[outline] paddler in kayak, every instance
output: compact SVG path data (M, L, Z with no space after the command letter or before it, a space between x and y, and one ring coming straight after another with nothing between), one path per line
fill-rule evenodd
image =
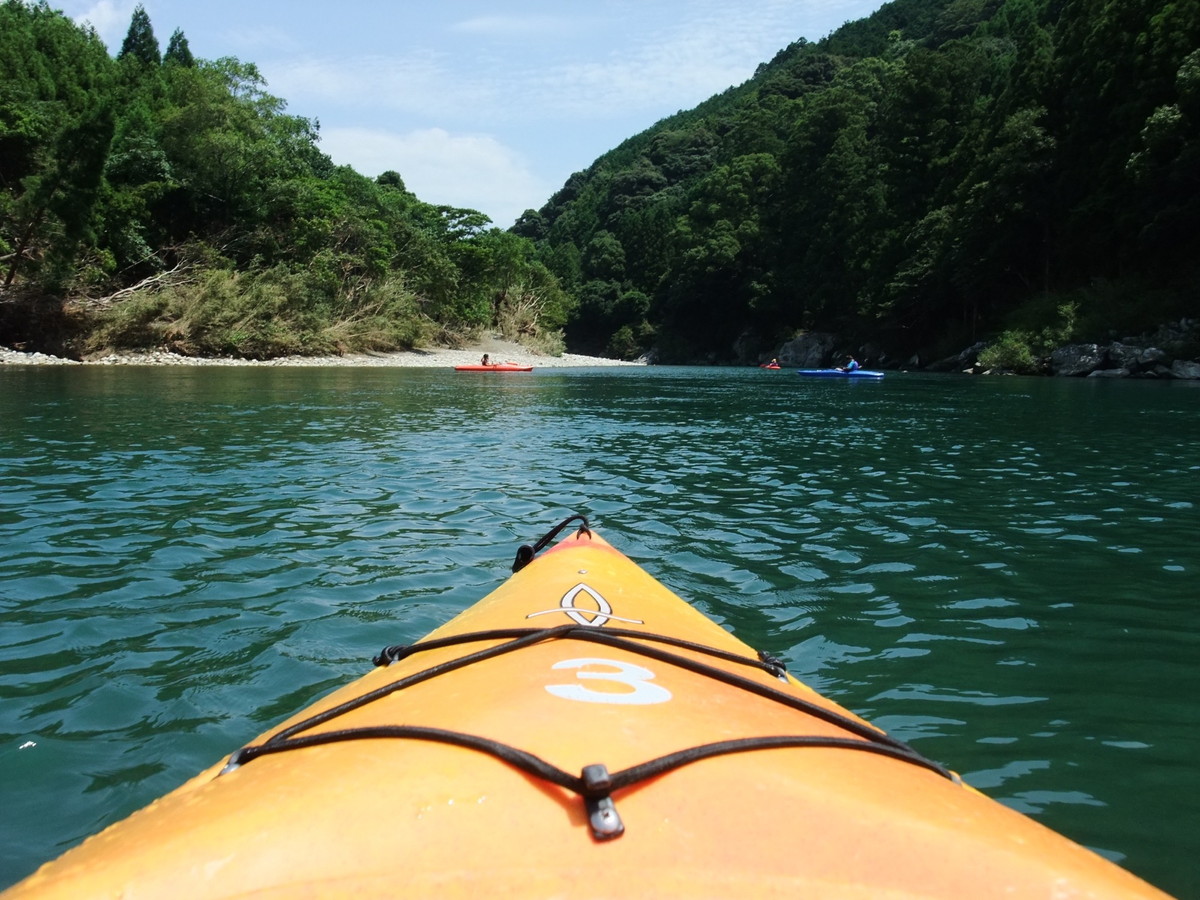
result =
M851 355L846 355L847 362L844 366L838 367L838 370L846 373L852 372L860 368L860 365L856 359Z
M488 353L484 353L481 359L480 365L487 366L493 365L490 361Z

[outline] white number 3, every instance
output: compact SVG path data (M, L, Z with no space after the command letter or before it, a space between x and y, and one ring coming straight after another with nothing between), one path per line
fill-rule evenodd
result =
M584 684L554 684L545 686L547 691L561 698L584 702L633 705L644 705L662 703L673 699L670 691L659 685L651 683L655 676L652 671L634 664L599 658L578 658L558 662L552 668L556 670L576 669L575 677L579 680L594 680L619 683L629 689L621 691L595 690ZM604 666L614 671L596 671L582 670L587 666Z

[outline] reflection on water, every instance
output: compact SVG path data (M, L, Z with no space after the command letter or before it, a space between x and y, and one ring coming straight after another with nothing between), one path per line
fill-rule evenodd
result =
M380 646L420 637L504 579L514 550L571 511L585 512L612 542L750 643L785 658L796 675L963 773L970 782L1182 896L1200 892L1189 858L1200 777L1191 752L1199 732L1196 505L1200 395L1193 385L891 375L877 384L807 382L784 370L552 370L486 380L415 369L0 369L0 764L4 765L0 885L183 780L323 692L363 672Z

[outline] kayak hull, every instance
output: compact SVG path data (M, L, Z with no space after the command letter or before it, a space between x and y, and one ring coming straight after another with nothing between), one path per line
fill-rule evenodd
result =
M829 378L841 378L875 380L883 378L885 373L881 371L859 369L852 371L844 371L837 369L798 369L797 374L806 377Z
M482 365L478 364L469 364L467 365L458 365L454 367L456 371L463 372L495 372L499 373L508 372L530 372L535 368L531 365L525 366L513 364Z
M385 650L384 664L252 742L257 749L306 723L296 734L331 740L262 755L235 755L237 766L217 765L48 865L4 896L6 900L30 897L177 897L232 897L357 896L375 890L415 897L531 896L910 897L1070 896L1127 897L1164 896L1122 869L977 792L941 770L859 747L885 738L881 732L786 674L761 665L752 649L679 598L597 535L583 532L558 543L472 607L407 650ZM679 751L754 738L801 735L829 745L765 747L695 759L607 793L625 832L608 840L594 832L592 800L477 747L444 743L442 733L482 737L576 775L599 763L615 776Z

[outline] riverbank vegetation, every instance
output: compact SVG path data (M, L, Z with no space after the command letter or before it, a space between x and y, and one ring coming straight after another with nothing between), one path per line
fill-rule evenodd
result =
M318 149L318 123L287 114L284 100L270 95L255 65L232 59L198 60L178 30L162 52L147 13L139 6L115 60L92 30L80 27L44 4L5 0L0 8L0 342L75 354L130 347L163 347L194 355L272 356L411 347L428 342L456 343L483 329L560 353L569 298L536 255L532 242L496 228L479 211L424 204L393 171L372 180L333 162Z
M760 67L752 79L630 138L574 176L539 210L529 210L506 232L475 210L430 205L407 190L400 172L367 178L320 152L318 123L288 114L251 62L196 59L178 30L163 51L141 6L115 59L96 35L41 3L2 0L0 18L0 342L77 355L112 348L160 346L188 354L263 357L450 343L483 329L562 351L676 362L755 362L802 332L828 332L872 362L938 359L985 340L996 364L1033 370L1054 345L1140 332L1200 311L1200 1L1180 0L898 0L816 42L797 40Z

